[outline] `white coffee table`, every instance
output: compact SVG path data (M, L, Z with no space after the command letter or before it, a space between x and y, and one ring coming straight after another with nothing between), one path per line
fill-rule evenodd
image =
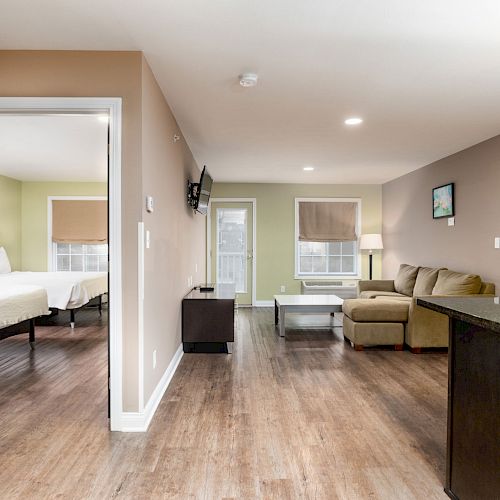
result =
M285 337L285 319L286 313L300 313L304 314L325 313L333 313L342 311L343 298L333 295L274 295L275 307L275 325L279 325L279 336Z

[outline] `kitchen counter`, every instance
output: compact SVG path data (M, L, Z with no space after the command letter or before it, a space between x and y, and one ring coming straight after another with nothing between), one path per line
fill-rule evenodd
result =
M500 302L498 297L470 297L459 296L455 297L439 297L433 298L417 299L417 304L421 306L447 315L456 319L468 322L468 323L500 333Z
M450 320L449 362L447 440L447 459L445 491L450 498L463 500L490 499L500 499L500 306L498 299L481 297L430 297L416 300L419 305L449 316Z

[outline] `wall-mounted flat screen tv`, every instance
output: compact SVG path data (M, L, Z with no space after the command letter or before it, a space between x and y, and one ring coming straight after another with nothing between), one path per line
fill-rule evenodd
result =
M188 202L191 207L198 212L205 215L207 214L213 180L207 170L205 165L204 166L199 183L188 183Z

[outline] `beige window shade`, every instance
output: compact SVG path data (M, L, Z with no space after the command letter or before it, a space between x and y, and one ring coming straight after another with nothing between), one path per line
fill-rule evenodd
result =
M54 242L61 243L74 243L101 244L107 242L107 200L52 200L52 238Z
M357 203L353 202L299 202L299 241L325 242L340 241L353 241L357 239L356 228Z

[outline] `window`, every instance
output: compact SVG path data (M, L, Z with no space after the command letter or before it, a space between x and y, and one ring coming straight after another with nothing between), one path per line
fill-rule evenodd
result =
M107 197L77 196L49 196L48 201L48 267L51 271L96 272L108 272L107 213Z
M217 283L235 283L237 293L246 293L247 285L247 210L236 208L217 208L216 212L217 216Z
M336 203L341 202L355 202L355 224L356 234L359 234L358 228L360 227L360 199L308 199L298 198L296 201L296 210L295 214L296 224L296 235L295 239L296 253L296 278L307 277L318 277L339 276L353 277L358 275L358 271L360 267L360 259L357 239L346 241L300 241L299 236L300 232L299 227L299 204L306 202ZM315 224L315 230L321 230L321 224Z
M108 244L88 244L66 243L53 243L54 247L54 271L73 271L96 272L107 272L108 268Z

